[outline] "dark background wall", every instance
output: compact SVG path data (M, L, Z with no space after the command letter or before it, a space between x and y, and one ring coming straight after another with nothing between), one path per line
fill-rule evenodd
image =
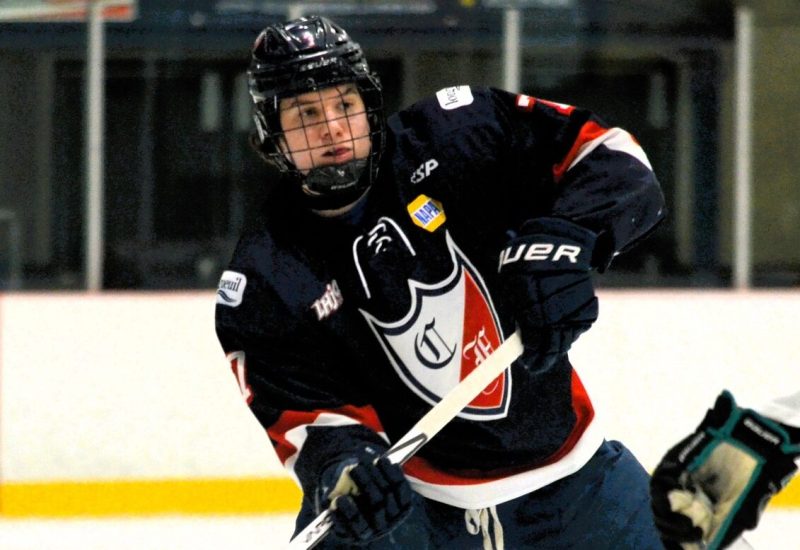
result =
M250 104L243 75L251 42L263 25L286 19L290 2L140 0L135 22L106 24L105 181L106 286L113 288L192 288L213 286L233 247L240 227L256 209L268 173L247 147ZM672 215L657 234L634 253L620 258L614 271L599 282L608 285L725 286L730 280L731 175L733 2L695 0L669 4L647 0L523 1L521 92L590 107L610 121L631 130L644 145L663 184ZM79 288L83 285L85 24L0 23L0 211L13 214L21 230L22 288ZM502 9L497 1L355 2L325 3L325 9L361 43L385 83L387 107L392 111L444 86L459 84L502 85ZM796 2L775 0L755 6L757 23L756 82L757 193L754 236L757 284L794 285L800 280L800 188L795 182L799 95L795 84L800 48L800 23ZM0 216L0 284L8 286L10 269L9 226Z

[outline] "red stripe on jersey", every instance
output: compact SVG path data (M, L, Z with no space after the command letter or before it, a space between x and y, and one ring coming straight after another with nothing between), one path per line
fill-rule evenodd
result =
M296 428L315 424L320 415L324 413L346 417L355 421L371 429L377 433L383 432L384 430L376 413L371 406L358 407L351 405L329 409L319 409L311 411L284 411L275 423L267 429L267 433L271 440L281 463L285 463L287 459L297 453L299 449L286 439L287 432Z
M586 144L608 132L608 129L603 127L593 121L589 121L584 124L570 150L561 162L553 166L553 174L555 182L559 182L575 159L579 154L582 147Z
M444 471L434 466L428 461L418 456L411 457L404 465L404 471L409 475L427 483L442 485L475 485L500 479L558 462L573 449L594 417L594 410L588 395L577 374L573 369L571 378L572 400L572 407L576 417L576 422L571 432L562 445L557 451L543 461L535 464L512 468L483 471L477 469Z
M571 105L565 104L537 98L536 100L537 102L548 106L554 109L561 114L568 116L574 111L575 107Z

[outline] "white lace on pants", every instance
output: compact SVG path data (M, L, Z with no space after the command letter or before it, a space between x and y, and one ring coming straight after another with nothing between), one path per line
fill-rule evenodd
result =
M483 546L484 550L504 550L503 529L496 510L496 505L491 507L475 510L465 510L465 522L467 531L473 535L482 534L483 538Z

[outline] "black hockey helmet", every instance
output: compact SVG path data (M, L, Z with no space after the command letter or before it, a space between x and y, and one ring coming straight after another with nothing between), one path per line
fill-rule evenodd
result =
M359 196L376 179L379 159L384 145L385 125L381 84L376 74L370 71L362 50L339 25L322 16L308 16L284 23L267 26L259 35L253 45L248 75L249 91L255 105L254 117L257 133L252 141L262 158L301 183L318 195L328 209L343 205ZM371 151L368 157L339 165L313 168L304 176L281 151L279 144L283 134L279 114L280 99L318 90L345 83L354 83L364 103L370 128Z

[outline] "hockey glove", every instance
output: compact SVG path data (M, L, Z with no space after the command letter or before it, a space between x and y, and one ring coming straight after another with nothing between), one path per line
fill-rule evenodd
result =
M594 323L598 315L598 306L590 273L592 255L597 235L591 231L569 221L557 218L536 218L526 222L517 235L513 236L501 253L498 267L501 286L515 315L525 349L521 361L526 368L538 368L550 364L554 358L567 352L574 341Z
M738 538L744 530L754 528L767 501L785 486L797 469L794 459L800 456L800 429L786 427L751 410L738 407L729 391L723 391L694 433L669 450L656 468L651 479L651 501L657 527L667 549L696 548L715 550L726 547Z
M400 466L392 463L386 458L363 457L360 461L346 461L328 468L322 475L320 508L330 507L333 519L332 534L341 541L351 545L366 545L386 535L403 522L410 513L412 505L412 490Z

